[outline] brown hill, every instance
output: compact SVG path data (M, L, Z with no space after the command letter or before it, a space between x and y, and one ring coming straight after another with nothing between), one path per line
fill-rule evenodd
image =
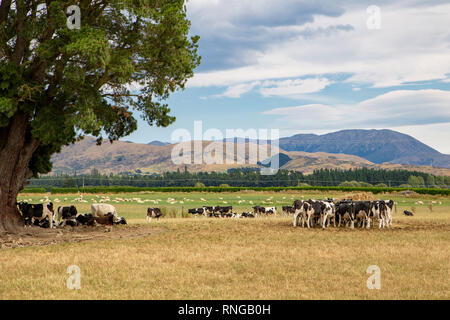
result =
M184 170L185 164L174 164L171 156L174 145L160 146L119 141L112 143L106 142L97 147L95 138L87 137L75 144L63 148L62 152L53 156L53 173L62 172L71 174L75 172L80 173L88 173L94 168L104 173L134 172L139 169L144 173L160 173L169 171ZM280 168L300 171L306 174L312 173L316 169L324 168L337 169L366 168L402 169L450 176L450 169L445 169L421 166L403 165L386 163L379 165L357 156L342 154L331 154L322 152L312 153L296 151L288 152L280 149L288 158ZM207 171L225 171L232 168L247 167L259 167L255 165L248 165L248 148L256 148L257 144L249 143L245 144L245 153L241 156L237 151L237 145L231 142L217 142L203 141L203 150L215 147L220 149L220 144L224 151L234 149L234 162L230 164L224 161L224 164L208 164L204 162L200 164L193 164L186 165L187 169L192 172ZM191 156L191 163L193 162L194 156L193 150ZM192 151L194 142L190 142ZM184 143L183 147L187 147L189 143Z

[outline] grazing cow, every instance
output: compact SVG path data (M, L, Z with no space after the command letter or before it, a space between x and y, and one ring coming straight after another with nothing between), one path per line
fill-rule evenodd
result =
M311 225L311 218L314 213L314 209L312 205L308 202L307 201L295 200L293 206L295 210L293 226L294 225L295 228L298 224L298 220L300 219L301 226L304 227L305 223L309 229Z
M226 214L232 213L232 206L226 206L224 207L220 206L216 206L215 208L214 206L212 213L214 213L216 217L217 215L215 214L220 213L220 217L221 215L222 217Z
M353 229L354 227L354 203L351 201L342 201L337 203L336 208L336 216L338 219L338 225L340 228L341 222L346 221L347 227L350 222L350 228Z
M244 212L240 215L244 218L255 218L255 215L250 212L246 213L247 212Z
M277 208L275 207L266 207L265 210L264 214L265 213L266 215L270 214L274 214L276 217L277 213Z
M261 214L265 213L265 208L261 206L255 206L251 209L253 209L253 212L255 216L259 216L257 215Z
M199 209L188 209L188 213L190 214L194 214L193 215L199 214L197 210Z
M58 217L57 219L59 227L60 226L68 225L72 226L77 225L76 221L77 211L76 207L72 205L73 206L67 207L58 207L57 211Z
M203 212L203 214L206 216L211 216L214 212L214 208L211 206L204 206L203 208L202 206Z
M295 210L293 206L283 206L282 208L282 212L283 212L288 215L290 214L294 214L295 212Z
M379 227L380 229L386 227L388 227L387 223L388 215L388 207L384 201L380 201L379 204L379 214L380 218L379 219L380 223Z
M323 216L323 211L325 210L326 206L325 202L314 200L310 199L310 200L305 201L310 204L313 209L313 214L312 219L309 221L312 227L315 223L320 222L320 220Z
M392 200L382 200L386 207L386 219L385 223L387 227L390 227L392 224L392 215L393 211L395 208L395 202Z
M415 215L411 212L406 210L402 213L404 213L404 215L409 216L413 216Z
M369 213L369 225L371 220L373 220L373 223L375 223L375 219L377 219L379 223L379 228L380 228L384 227L385 223L385 217L384 213L382 216L380 209L380 207L381 201L372 201Z
M333 223L335 228L336 226L335 215L336 207L335 209L335 204L333 202L323 201L322 202L323 205L322 209L321 214L321 219L322 229L326 228L330 224L330 220L333 219Z
M91 214L84 214L86 215L81 214L76 217L76 222L77 220L78 224L89 226L94 226L95 222L94 216Z
M94 217L96 223L103 225L113 225L114 223L114 214L110 212L101 216L98 216Z
M36 226L43 228L50 228L50 223L48 219L48 217L44 218L46 219L40 220L34 219L33 221L33 225ZM53 221L54 225L56 225L56 223L57 222Z
M233 214L234 219L235 218L255 218L254 214L250 212L244 212L240 214L236 214L238 213Z
M354 203L354 215L356 219L360 222L360 226L362 229L365 225L368 230L370 227L370 220L371 202L369 201L358 201Z
M146 217L147 221L151 221L154 218L158 219L163 216L163 214L160 208L148 208L147 212L147 216Z
M126 225L127 223L126 219L122 217L119 217L121 218L117 221L113 223L116 225Z
M115 222L119 220L120 220L120 218L117 214L116 208L112 205L103 203L101 204L92 204L91 207L91 211L93 216L96 217L100 217L106 215L107 213L111 213L113 215L113 219Z
M53 229L54 214L53 205L51 202L47 204L29 204L25 202L21 202L17 204L21 212L24 219L25 227L33 225L33 220L41 221L47 218L49 222L49 227Z

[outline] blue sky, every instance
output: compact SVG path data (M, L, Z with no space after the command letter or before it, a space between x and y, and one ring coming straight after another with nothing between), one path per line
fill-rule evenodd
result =
M139 120L139 129L132 135L123 139L143 143L158 140L170 142L172 131L183 128L193 131L194 121L202 120L204 129L217 128L225 133L225 129L278 128L282 137L298 133L325 133L345 129L391 129L410 134L445 154L450 152L450 3L446 1L426 1L412 0L388 1L345 1L333 0L311 1L289 0L190 0L187 6L189 18L192 22L191 33L200 36L200 51L202 63L184 91L176 93L167 100L178 121L168 128L154 128ZM377 17L366 10L371 4L380 8L380 29L369 28Z

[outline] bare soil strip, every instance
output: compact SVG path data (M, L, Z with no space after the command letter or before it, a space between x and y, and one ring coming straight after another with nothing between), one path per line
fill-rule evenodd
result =
M6 233L0 233L0 249L13 248L18 248L32 246L39 246L52 245L62 243L72 243L99 240L110 240L136 238L142 237L163 232L162 228L157 228L153 226L146 226L137 225L133 226L114 226L78 227L74 228L70 227L66 227L61 229L44 229L37 227L32 227L21 233L16 234Z

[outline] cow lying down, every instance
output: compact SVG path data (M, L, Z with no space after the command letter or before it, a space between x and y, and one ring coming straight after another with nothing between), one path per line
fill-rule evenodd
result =
M54 212L52 203L40 204L30 204L26 202L19 202L17 205L21 213L24 220L25 227L33 225L46 226L48 225L49 229L54 227Z

